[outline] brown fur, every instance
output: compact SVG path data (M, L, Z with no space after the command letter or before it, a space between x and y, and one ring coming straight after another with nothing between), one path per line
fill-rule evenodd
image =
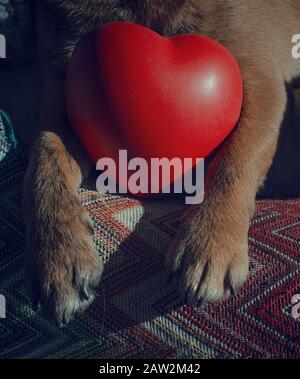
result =
M86 308L93 299L94 289L100 280L102 265L92 243L89 217L80 205L76 194L81 176L89 173L89 163L69 129L65 114L63 90L65 65L80 37L100 24L113 21L132 21L145 25L166 36L194 32L205 34L218 40L231 50L240 65L244 84L244 98L243 109L238 126L217 157L218 161L203 203L190 208L179 232L167 255L166 263L171 275L178 278L179 286L187 301L214 301L222 298L241 286L248 276L248 251L247 236L249 223L254 211L256 194L263 181L272 162L287 101L286 86L297 73L295 62L291 59L291 36L300 32L300 8L298 0L200 0L127 0L93 1L48 0L37 2L37 13L39 36L38 50L44 77L44 93L41 112L41 131L34 145L24 187L24 205L27 222L27 263L29 276L36 298L61 325L67 323L75 313Z

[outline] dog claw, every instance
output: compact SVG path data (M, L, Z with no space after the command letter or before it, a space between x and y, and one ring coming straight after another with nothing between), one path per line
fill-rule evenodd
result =
M197 300L197 305L198 307L202 307L202 306L204 303L204 297L200 297L198 301Z
M83 299L88 300L89 300L90 296L89 291L88 293L89 281L89 276L86 276L83 280L83 285L81 290Z
M184 301L186 305L191 304L193 301L193 293L191 289L188 289L185 295L185 299Z
M229 285L230 293L233 297L236 293L236 292L232 285Z

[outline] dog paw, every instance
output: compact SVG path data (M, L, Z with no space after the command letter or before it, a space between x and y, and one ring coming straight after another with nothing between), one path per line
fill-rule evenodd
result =
M58 213L47 211L42 215L31 229L27 243L26 261L27 265L27 274L35 307L40 304L47 314L52 316L59 327L66 325L77 314L81 313L91 304L95 297L95 292L100 280L103 269L102 259L97 253L93 243L93 233L92 222L87 213L76 198L69 200L65 207L61 207Z
M234 293L246 281L249 266L247 237L248 225L241 231L230 219L226 223L224 218L214 217L203 209L200 212L196 210L192 211L186 218L167 254L166 263L170 280L175 280L180 292L183 296L186 304L195 303L201 304L207 302L214 302L225 298Z

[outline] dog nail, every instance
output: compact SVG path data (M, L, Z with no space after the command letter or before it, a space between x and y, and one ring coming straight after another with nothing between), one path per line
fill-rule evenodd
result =
M55 320L55 323L58 328L63 328L64 327L64 323L62 319L60 318L59 320Z
M231 284L229 287L231 295L234 296L236 294L235 290Z
M89 276L87 276L83 279L82 294L83 299L88 300L89 300L90 296L88 291L89 283Z
M202 307L202 306L204 303L204 297L200 297L198 301L197 300L197 305L198 307Z
M187 305L192 303L193 298L193 294L191 289L187 290L187 291L185 295L185 304Z
M71 315L69 313L65 312L64 315L63 322L63 326L67 325L70 321L71 319Z

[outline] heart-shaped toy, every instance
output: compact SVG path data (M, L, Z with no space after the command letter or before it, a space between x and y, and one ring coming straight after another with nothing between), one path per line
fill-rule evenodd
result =
M180 35L170 38L166 38L138 24L117 22L103 25L83 38L75 49L67 71L66 86L66 107L69 119L80 141L93 163L103 157L111 157L117 162L120 149L126 149L130 158L141 157L150 162L150 158L205 158L221 144L237 123L241 110L243 93L241 75L236 61L227 49L217 42L205 36L194 34Z

